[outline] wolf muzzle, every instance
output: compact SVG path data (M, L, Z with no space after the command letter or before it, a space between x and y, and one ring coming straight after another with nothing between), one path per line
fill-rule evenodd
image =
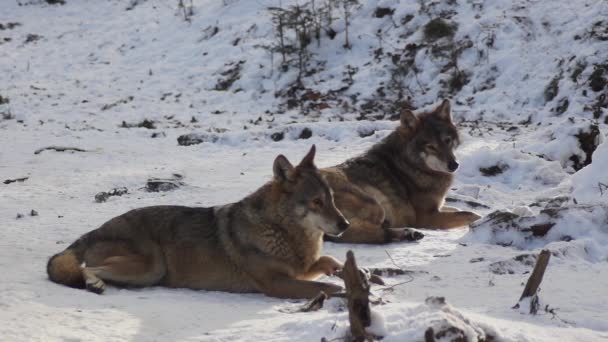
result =
M341 232L342 232L349 228L350 224L346 219L344 219L339 222L338 223L338 227Z
M350 222L344 218L342 220L338 221L337 226L337 227L339 231L337 234L327 234L336 237L338 237L342 235L349 227L350 226Z
M452 172L456 171L458 169L459 165L459 163L455 160L450 160L447 166L449 171Z

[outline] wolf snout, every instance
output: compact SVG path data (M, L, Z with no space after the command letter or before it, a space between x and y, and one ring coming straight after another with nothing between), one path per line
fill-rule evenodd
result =
M349 221L348 221L345 219L341 220L340 220L337 225L339 230L342 232L346 230L350 225Z
M448 164L448 170L451 172L453 172L457 170L459 166L459 164L457 161L453 160L450 160Z

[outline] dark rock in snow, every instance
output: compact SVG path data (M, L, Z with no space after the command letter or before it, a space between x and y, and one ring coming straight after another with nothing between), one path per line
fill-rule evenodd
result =
M119 187L121 188L115 188L107 192L101 192L96 194L95 196L95 200L97 203L101 203L107 201L108 198L114 196L121 196L128 193L128 189L124 187Z
M298 139L309 139L312 135L312 131L310 128L306 127L300 132Z
M120 127L125 128L141 128L152 129L156 129L156 126L154 121L146 119L144 119L144 120L138 123L128 123L124 121L122 121L122 123Z
M537 255L533 254L522 254L513 258L506 260L495 262L489 265L490 272L494 274L500 275L509 274L524 274L532 270L535 264L537 259Z
M166 134L163 132L154 132L153 134L152 132L151 138L155 138L166 137Z
M509 169L509 165L501 163L499 163L499 164L488 167L483 167L479 168L479 170L483 176L495 176L503 173L507 170Z
M186 184L179 180L183 177L179 177L171 178L170 179L154 178L148 179L145 189L148 192L165 192L174 190Z
M439 18L435 18L428 22L424 27L424 34L425 38L431 41L434 41L441 38L448 37L453 37L455 33L454 25L449 23L443 19Z
M584 160L581 160L580 155L573 155L569 158L573 164L573 168L577 171L588 165L592 162L592 154L596 149L599 144L599 135L601 134L598 125L593 124L588 127L588 130L581 130L574 136L578 139L579 147L584 151Z
M191 133L189 134L182 135L177 138L178 145L183 146L187 146L199 144L205 142L215 142L220 138L216 135L200 133Z
M389 16L394 14L395 10L396 9L385 7L377 7L374 13L374 17L378 18L382 18L385 16L389 15Z
M277 132L270 135L271 139L276 142L280 141L284 139L284 132Z

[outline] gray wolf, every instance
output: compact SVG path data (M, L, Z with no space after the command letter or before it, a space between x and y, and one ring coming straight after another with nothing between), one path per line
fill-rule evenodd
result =
M331 256L320 256L323 234L338 236L348 228L349 223L335 205L330 188L314 164L315 145L295 168L284 156L278 155L273 164L274 178L250 195L235 203L207 208L196 208L181 206L155 206L136 209L109 220L98 228L82 236L62 252L51 257L47 266L48 277L54 282L99 293L103 292L107 283L130 287L158 286L236 292L260 292L270 296L284 298L310 298L323 291L330 295L341 290L340 286L313 280L324 274L331 275L343 265Z
M408 110L402 110L400 117L400 125L388 136L365 153L336 166L320 170L334 191L334 197L337 206L351 223L349 230L339 237L327 237L328 241L377 244L407 240L416 240L422 238L423 234L415 230L404 227L445 229L464 226L480 218L478 214L443 206L445 197L453 181L453 175L459 165L453 152L460 143L457 129L452 121L450 101L446 100L431 111L416 115Z

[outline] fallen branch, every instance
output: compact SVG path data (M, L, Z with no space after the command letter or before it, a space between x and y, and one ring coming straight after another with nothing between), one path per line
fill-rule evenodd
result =
M3 182L4 184L8 184L16 182L23 182L28 179L30 178L28 177L21 177L23 178L8 179Z
M323 306L324 302L328 297L325 292L321 291L318 295L300 307L293 309L284 309L279 311L287 313L310 312L320 310Z
M44 151L49 150L54 150L58 152L70 151L81 152L89 152L83 149L72 147L48 146L50 147L47 147L41 148L35 151L34 154L39 154Z
M385 284L384 280L380 277L380 275L377 271L382 269L374 269L362 268L358 270L363 278L364 277L368 282L376 284L379 285L385 285ZM344 280L344 272L343 270L339 270L333 275L335 276L343 280Z
M394 288L398 286L406 284L412 282L414 279L414 277L410 275L407 275L411 278L406 281L401 282L390 286L387 286L381 289L381 291L385 292L390 291L394 291Z
M537 261L532 273L529 278L527 282L523 292L520 298L518 303L513 308L519 308L521 302L525 299L530 298L530 314L536 314L538 310L539 305L537 292L541 283L551 255L550 251L546 250L542 250L538 257Z
M401 269L400 265L397 264L395 260L394 260L392 256L388 251L389 250L385 250L385 252L393 264L394 265L399 269Z
M371 313L369 303L370 286L367 280L361 273L357 266L353 251L348 251L342 275L345 283L349 314L350 329L353 340L358 342L367 341L373 341L372 336L366 332L365 328L371 326Z
M479 208L490 209L490 207L484 204L474 201L451 197L446 197L444 202L451 203L463 203L467 205L472 208Z

